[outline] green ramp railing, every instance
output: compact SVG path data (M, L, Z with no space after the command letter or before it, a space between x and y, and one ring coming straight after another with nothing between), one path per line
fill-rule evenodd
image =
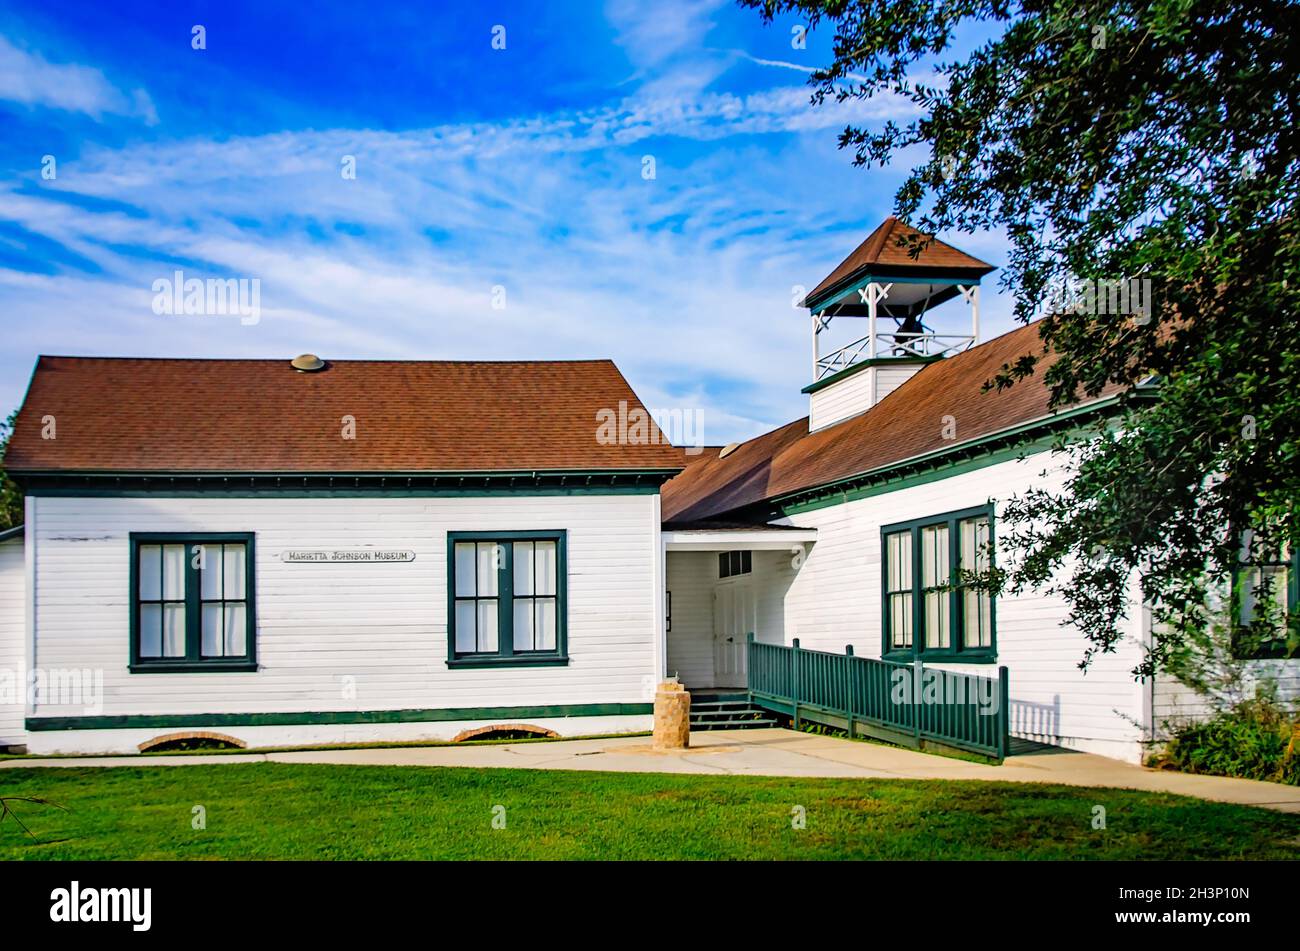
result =
M747 645L749 695L754 704L792 717L796 728L805 720L915 748L949 747L1002 759L1007 755L1009 736L1009 684L1007 667L999 667L996 677L946 670L918 662L906 664L855 656L850 645L844 654L802 649L798 638L789 646L760 643L750 633Z

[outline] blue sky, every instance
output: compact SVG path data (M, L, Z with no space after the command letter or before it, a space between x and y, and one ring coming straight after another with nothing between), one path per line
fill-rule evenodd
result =
M807 311L792 309L793 287L814 285L890 211L900 172L856 169L834 143L842 126L910 117L908 104L889 98L812 109L805 71L827 60L830 36L812 34L805 50L791 47L792 17L764 27L755 12L716 1L410 4L110 3L100 1L0 11L0 311L0 412L19 404L37 354L289 357L308 350L329 358L511 359L613 357L648 406L702 410L708 443L746 438L804 414L811 359ZM180 269L189 277L257 278L261 289L261 319L154 314L152 283ZM1011 328L1010 305L987 278L982 319L988 335ZM1000 235L948 236L961 247L997 265L1006 255ZM192 49L193 26L205 28L206 49ZM355 156L356 179L341 175L343 156ZM505 27L505 49L492 49L495 26ZM44 156L53 156L56 178L42 178ZM645 156L654 157L655 178L643 178Z

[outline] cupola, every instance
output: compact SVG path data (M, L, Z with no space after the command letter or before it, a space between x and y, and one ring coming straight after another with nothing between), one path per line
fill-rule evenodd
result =
M979 341L979 280L995 268L932 236L920 232L890 216L804 298L803 305L812 312L813 380L802 392L809 394L810 430L820 429L866 411L930 362L963 351ZM966 304L969 320L953 317L951 308L936 316L933 309L959 297ZM847 333L837 334L840 345L823 354L835 331L846 325L841 318L849 319Z

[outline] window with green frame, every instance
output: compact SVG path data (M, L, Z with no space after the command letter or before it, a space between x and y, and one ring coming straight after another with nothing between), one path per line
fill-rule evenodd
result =
M566 532L556 530L517 532L452 532L448 534L448 665L455 667L477 667L507 665L567 665L567 621Z
M1233 653L1240 659L1271 659L1300 657L1300 548L1283 546L1281 550L1265 553L1237 571L1233 586L1234 626Z
M993 533L993 507L984 506L885 526L881 529L883 653L888 659L909 660L917 658L988 664L996 659L995 606L991 593L965 580L989 571Z
M133 672L248 671L257 670L254 569L254 537L252 533L130 533L130 668Z

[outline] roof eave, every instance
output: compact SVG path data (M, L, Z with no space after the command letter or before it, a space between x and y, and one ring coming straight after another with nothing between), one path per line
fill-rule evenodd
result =
M874 278L881 278L896 281L913 280L923 282L943 281L947 279L977 281L998 268L989 265L962 267L920 265L891 265L873 264L862 267L823 289L820 285L807 295L800 306L814 311L834 304Z
M275 491L379 491L507 491L514 489L539 489L599 491L603 489L656 489L683 470L683 466L644 468L477 470L473 471L245 472L182 470L167 471L35 469L14 470L9 473L27 492L54 490L65 494L105 492L164 493L171 491L216 492Z

